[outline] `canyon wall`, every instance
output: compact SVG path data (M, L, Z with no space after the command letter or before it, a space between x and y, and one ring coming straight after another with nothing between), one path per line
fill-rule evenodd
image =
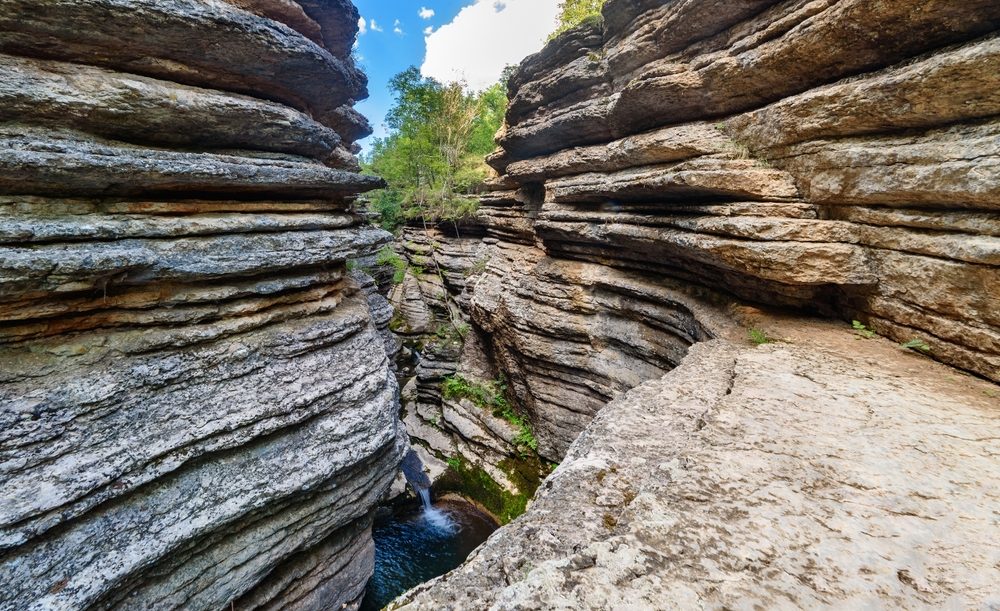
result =
M522 62L509 81L510 108L490 162L497 172L475 218L464 227L407 227L400 250L420 269L395 292L400 329L455 320L472 324L438 367L416 381L407 430L442 456L454 451L503 483L496 457L517 455L487 408L441 396L440 379L452 372L482 380L499 377L516 409L530 421L542 460L562 463L542 484L526 514L496 534L459 569L400 598L399 606L417 608L633 608L995 605L997 527L989 517L1000 475L989 461L997 453L1000 368L1000 5L995 2L819 0L608 0L601 19L589 20Z
M487 270L471 301L472 316L492 336L497 357L519 398L535 418L543 453L557 459L599 407L618 394L673 367L691 342L707 337L676 302L657 294L674 284L686 292L708 290L728 301L789 308L863 322L890 340L925 342L933 358L1000 382L1000 171L999 5L993 1L872 3L856 1L655 2L611 0L600 20L567 33L521 64L510 81L510 108L491 163L500 173L479 214L493 245Z
M991 1L871 4L860 2L655 2L612 0L600 19L565 34L522 63L509 82L510 107L491 164L499 172L460 248L450 228L409 228L404 243L421 243L424 251L408 253L425 270L430 255L445 272L462 273L470 264L447 254L456 248L473 253L478 268L474 282L451 282L452 299L486 335L486 349L534 424L542 456L555 462L602 405L643 381L663 375L681 360L690 344L714 336L690 311L690 297L716 304L744 303L785 308L862 322L890 340L924 344L933 358L1000 382L1000 231L997 133L1000 6ZM413 282L404 314L420 306Z
M356 605L372 569L371 510L393 480L405 440L397 419L398 389L387 358L385 330L391 315L384 300L347 272L346 259L375 251L392 237L367 225L351 208L355 196L382 183L358 173L354 142L371 130L351 106L366 95L366 80L350 57L359 15L349 0L60 0L49 2L0 0L0 490L0 609L170 608L325 609Z

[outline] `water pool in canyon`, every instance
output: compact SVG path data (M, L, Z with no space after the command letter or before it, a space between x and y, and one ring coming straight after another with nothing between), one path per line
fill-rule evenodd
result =
M411 588L445 573L457 567L499 527L493 518L472 504L457 497L448 497L426 506L417 502L396 508L391 514L377 518L373 528L373 536L376 548L375 571L369 582L360 611L378 611L398 596Z

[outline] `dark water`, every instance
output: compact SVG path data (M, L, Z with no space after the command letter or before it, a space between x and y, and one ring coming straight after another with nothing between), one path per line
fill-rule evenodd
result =
M376 548L376 566L361 607L361 611L377 611L401 594L415 586L454 569L498 527L494 521L471 504L456 500L444 500L435 503L429 511L417 504L396 511L392 516L376 520L373 531Z

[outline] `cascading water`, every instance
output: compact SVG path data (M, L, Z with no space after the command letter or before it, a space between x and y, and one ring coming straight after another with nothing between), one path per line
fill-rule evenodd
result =
M415 451L411 449L406 455L401 466L402 471L412 489L414 490L421 500L423 507L423 517L429 524L438 529L446 531L455 531L459 526L449 513L433 506L430 487L431 483L424 471L423 464Z
M445 573L456 567L498 527L494 520L473 505L458 498L444 498L435 505L432 501L430 482L423 470L423 464L412 449L403 460L402 470L409 484L421 499L421 507L414 504L399 506L392 512L377 519L373 529L373 536L376 545L374 574L368 585L360 611L375 611L381 609L399 595L411 588Z
M421 499L425 511L432 509L431 497L429 489L418 489L416 492L418 493Z

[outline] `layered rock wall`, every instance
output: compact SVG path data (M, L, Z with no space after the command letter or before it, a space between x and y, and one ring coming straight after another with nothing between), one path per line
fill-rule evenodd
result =
M381 331L389 322L384 300L364 291L346 271L346 259L377 250L390 236L369 227L352 210L353 197L381 183L357 173L353 142L370 130L351 105L366 95L365 78L349 57L359 14L348 1L220 0L79 0L52 2L1 0L0 10L0 358L0 609L167 608L338 608L356 603L372 570L371 510L394 476L403 443L396 412L398 392Z
M477 256L487 260L472 286L467 310L495 367L509 381L511 396L535 428L541 456L562 463L540 488L526 514L495 534L464 566L399 598L398 609L636 608L989 607L997 602L996 523L990 518L999 476L989 459L995 455L1000 372L1000 265L997 66L1000 5L995 2L816 0L707 1L607 0L602 18L567 32L521 64L509 82L510 107L491 164L498 172L476 218L486 232ZM852 318L868 326L852 332Z
M997 64L1000 9L995 2L864 2L860 1L654 2L610 0L601 21L568 32L522 63L510 81L511 104L492 164L499 172L494 191L484 199L480 217L495 245L487 273L470 303L475 321L494 335L497 353L521 400L538 420L545 451L556 459L601 405L623 391L672 368L690 343L709 336L655 293L675 284L687 292L708 289L724 298L860 320L891 340L926 342L933 358L1000 381L1000 263Z
M757 348L717 339L695 345L681 365L659 379L648 381L607 405L572 446L556 471L543 483L526 515L499 530L461 567L400 597L396 609L626 609L649 610L703 608L989 608L997 602L996 538L1000 531L993 517L1000 477L994 462L998 448L997 387L878 340L856 340L839 325L785 319L767 321L786 341Z

